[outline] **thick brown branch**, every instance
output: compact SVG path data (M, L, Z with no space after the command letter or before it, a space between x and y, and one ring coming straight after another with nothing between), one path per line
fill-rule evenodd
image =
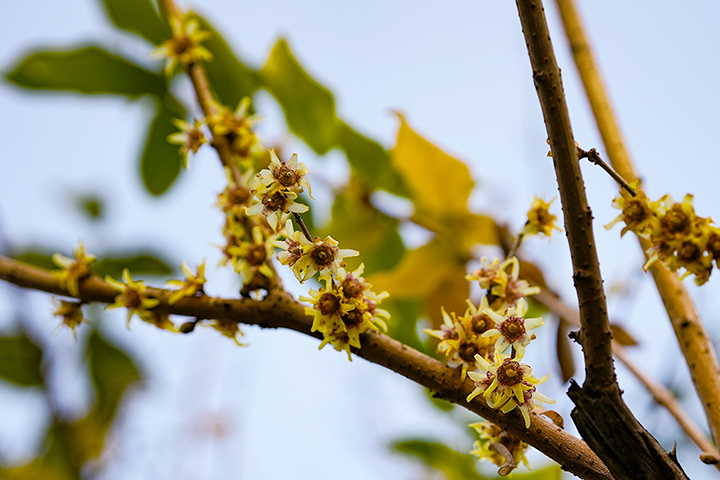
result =
M532 412L530 429L525 428L523 419L517 410L506 415L490 408L478 397L469 404L464 400L474 388L472 381L461 382L459 371L451 368L382 334L370 332L362 337L363 348L353 350L358 356L394 371L431 390L439 397L458 404L496 424L539 450L562 465L564 469L582 478L593 480L612 480L611 476L603 464L584 442L570 435L538 414ZM183 298L173 305L168 305L167 300L172 292L162 289L148 288L146 292L162 301L157 308L161 312L207 319L224 319L267 328L286 328L319 338L319 334L310 332L311 318L304 313L304 306L282 291L273 291L262 301L247 299L221 299L205 296ZM0 279L25 287L65 296L70 296L66 290L59 287L56 278L49 272L0 256ZM79 298L87 302L112 303L118 292L98 277L91 277L79 283Z
M720 366L715 350L693 302L684 286L675 273L669 271L659 262L655 262L650 269L670 319L710 425L712 435L717 444L720 430ZM564 28L570 44L575 62L592 109L610 161L615 170L630 183L639 178L628 152L604 85L587 36L576 6L574 0L556 0ZM651 246L646 240L639 239L644 252Z
M573 136L559 69L554 53L541 0L516 0L533 71L533 75L547 130L557 176L574 271L574 279L579 302L582 328L580 338L584 353L586 377L582 388L576 385L567 392L576 406L571 415L583 437L604 462L617 479L663 479L686 478L682 470L635 418L625 404L615 378L612 354L612 337L592 229L592 215L588 205L578 161L578 153Z
M706 457L711 456L716 457L715 448L711 442L683 408L670 391L654 379L637 364L630 356L625 348L619 344L613 341L613 352L616 358L625 365L628 369L645 387L652 396L654 400L667 409L692 441L700 448ZM563 302L544 289L533 298L554 313L575 326L580 327L580 319L578 311ZM716 468L720 469L720 464L716 464Z

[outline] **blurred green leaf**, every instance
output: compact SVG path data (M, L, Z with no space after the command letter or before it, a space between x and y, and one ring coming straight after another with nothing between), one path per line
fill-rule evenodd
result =
M104 213L104 202L100 196L92 194L85 195L78 195L74 197L74 202L79 212L91 220L95 221L102 220Z
M110 425L123 395L130 385L142 378L134 361L126 353L103 338L97 331L93 331L88 340L88 356L91 376L95 390L96 396L95 405L89 416L93 416L95 421L106 428Z
M468 166L464 163L450 156L411 129L402 115L398 114L400 122L396 146L391 152L392 163L413 195L417 216L428 216L434 219L447 219L467 215L467 202L474 185Z
M344 122L338 120L336 135L337 144L345 151L351 168L356 172L366 185L370 186L374 189L382 189L395 194L407 197L409 192L399 175L392 166L389 152L376 142L360 134Z
M351 248L359 251L361 256L347 259L349 269L353 269L362 261L365 265L365 276L377 271L391 269L397 264L406 250L398 231L398 221L380 212L372 206L366 193L361 190L357 185L352 182L342 193L336 196L332 209L332 221L324 231L322 235L330 235L337 240L346 248Z
M105 257L97 262L92 267L95 274L102 278L108 275L114 278L120 278L122 271L127 267L132 275L168 275L172 274L174 270L168 265L166 261L159 258L153 254L143 253L138 254L114 258L112 257Z
M422 302L417 299L399 299L395 298L391 295L388 299L384 300L381 307L386 310L391 314L391 318L388 324L388 335L392 338L421 352L435 357L434 349L428 349L418 336L417 322L423 311Z
M157 45L171 35L168 26L161 19L153 3L149 0L103 0L105 8L110 19L118 28L138 34L150 42Z
M8 337L0 337L0 379L2 379L23 387L39 386L43 385L42 363L42 350L25 335L22 334L18 336Z
M488 477L479 474L476 469L475 465L476 459L471 455L458 452L441 443L418 439L413 439L394 443L390 447L401 453L417 457L420 461L428 466L440 471L444 473L449 480L487 480Z
M39 247L30 247L26 250L22 251L15 251L11 253L10 257L33 266L47 270L57 270L59 267L53 263L52 258L53 253L54 253Z
M152 195L159 196L165 193L175 181L181 172L183 159L179 152L179 146L168 142L167 137L178 130L170 121L180 115L168 109L164 103L158 102L158 111L149 128L146 142L140 164L140 169L145 186Z
M133 99L149 93L162 97L166 90L166 82L164 76L153 73L119 56L112 54L101 48L93 46L67 51L41 51L27 55L7 76L8 81L22 87L32 89L73 91L86 94L112 94L123 95Z
M278 101L283 108L290 130L308 144L316 153L323 155L335 146L338 121L336 116L334 100L331 92L321 85L308 75L293 55L285 39L279 39L273 48L266 64L260 71L265 86Z
M440 398L436 397L435 392L425 388L426 393L428 397L435 407L441 410L446 412L451 411L456 407L456 404Z
M213 55L213 60L204 64L208 76L209 82L221 103L230 106L233 110L245 96L251 97L259 86L258 72L247 66L238 58L217 30L203 17L196 15L202 29L212 34L203 44Z

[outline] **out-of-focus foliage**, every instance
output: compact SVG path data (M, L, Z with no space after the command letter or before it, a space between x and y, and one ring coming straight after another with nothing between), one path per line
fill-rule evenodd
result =
M390 447L398 452L415 457L429 467L443 473L448 480L498 480L506 477L493 476L489 477L482 475L476 470L476 459L471 455L459 452L439 442L417 439L394 442ZM511 478L519 480L561 480L561 470L559 464L545 468L522 474L513 472Z
M135 33L141 36L153 44L158 44L171 35L168 27L160 17L152 2L145 0L103 0L106 12L114 25L121 29Z
M81 470L87 462L98 457L102 451L107 433L110 428L125 394L142 377L134 362L126 353L103 338L97 331L93 331L81 348L85 349L88 360L89 373L94 389L95 399L94 404L86 416L77 420L69 420L59 417L53 412L52 422L37 457L26 465L13 468L5 468L0 465L0 478L23 480L56 479L75 479L82 478ZM33 350L32 354L38 357L25 369L37 369L34 385L41 383L40 363L41 351L35 346L29 347L26 339L19 342L24 350ZM0 354L0 372L13 366L12 362L8 363L7 355ZM4 342L0 342L0 352L6 352ZM24 371L20 366L14 374L18 375ZM52 398L51 393L45 398Z
M93 273L101 277L108 275L118 279L126 267L132 275L159 275L163 276L172 274L175 270L169 266L170 262L164 258L162 253L149 251L137 251L133 252L109 252L98 256L98 261L92 265ZM11 257L37 267L49 270L55 270L60 268L52 262L52 256L55 252L43 247L29 247L25 249L12 252Z
M0 337L0 379L4 380L23 387L42 386L44 382L42 370L42 350L28 337L24 333L16 336L4 336Z

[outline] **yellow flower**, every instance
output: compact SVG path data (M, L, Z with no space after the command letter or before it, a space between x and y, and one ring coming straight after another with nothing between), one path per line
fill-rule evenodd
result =
M502 316L488 308L483 312L495 321L495 327L484 332L481 336L486 337L497 336L494 350L501 353L511 346L516 350L518 360L524 356L525 348L535 336L529 331L543 324L543 320L539 318L524 319L523 317L527 310L527 303L525 299L521 297L516 307L509 307Z
M211 33L200 30L197 20L191 17L192 13L188 12L180 17L174 16L169 16L169 21L172 33L172 37L157 48L152 53L153 56L167 59L165 67L165 71L167 75L171 74L174 68L178 63L185 66L201 61L207 61L212 60L212 53L200 44L209 37Z
M294 153L288 161L283 163L279 159L274 149L269 149L271 161L267 169L261 170L257 175L253 185L256 191L260 193L267 191L288 190L298 194L302 193L306 187L311 198L311 189L309 181L305 177L309 173L303 162L298 164L297 159L297 154Z
M228 142L232 153L244 161L243 165L247 164L253 153L258 148L259 140L254 130L255 123L259 120L259 117L247 114L250 106L250 97L243 97L234 112L230 110L227 106L216 104L215 113L206 119L213 136L216 138L224 136Z
M83 317L81 308L83 304L82 302L73 302L60 300L56 310L52 313L56 316L62 317L62 323L71 329L75 337L75 328L82 323L84 319Z
M341 317L356 308L354 304L347 301L342 292L332 279L328 277L326 280L326 287L318 290L310 290L309 297L305 296L301 296L299 300L312 303L312 307L305 307L305 314L313 317L313 323L310 331L319 331L323 333L329 333L339 331L347 331Z
M441 310L444 322L440 330L423 330L428 334L441 340L438 346L438 352L444 353L450 361L461 367L461 380L464 380L467 374L468 368L475 366L475 355L479 354L485 358L492 358L496 336L485 337L481 335L494 323L491 317L481 312L468 300L469 307L464 316L457 317L455 312L447 313L443 307ZM485 309L488 305L487 296L482 298L480 305Z
M242 241L236 246L232 246L227 249L232 258L235 271L240 274L243 280L243 286L249 284L258 273L267 278L274 278L274 271L269 263L273 253L273 247L264 236L260 227L256 226L252 228L252 234L251 241Z
M637 181L631 184L637 194L633 196L623 189L620 196L615 197L612 203L612 207L622 210L622 213L611 222L604 228L609 229L622 220L626 225L621 232L621 237L629 230L644 238L648 238L652 232L657 231L659 224L656 213L659 203L652 203L642 191L637 189Z
M226 215L241 216L245 215L244 208L249 205L252 199L249 188L246 186L253 174L252 170L246 171L236 183L233 173L229 167L225 167L225 171L227 179L228 185L224 191L218 197L218 205Z
M239 346L246 346L240 342L237 335L243 336L244 335L240 328L239 324L230 320L224 319L213 319L207 324L218 331L223 335L231 339Z
M519 279L520 263L516 257L512 257L500 263L496 258L491 265L484 256L481 258L482 268L474 271L465 277L468 281L477 280L482 288L486 289L492 298L490 298L490 306L493 310L497 311L507 307L516 305L521 298L539 293L541 289L537 286L531 287L527 281Z
M92 273L91 265L96 261L96 257L92 255L86 255L83 242L81 240L78 246L73 252L74 259L68 258L56 252L52 257L53 262L58 266L62 268L62 270L52 272L57 279L60 287L67 290L73 297L79 297L79 282L89 277Z
M475 356L477 368L483 373L469 372L468 376L475 382L476 387L467 398L468 403L481 393L491 408L500 409L503 413L507 413L519 407L524 418L526 427L529 428L530 422L529 412L540 402L551 403L555 401L536 392L535 386L543 383L549 378L549 374L539 379L533 376L531 367L509 357L504 357L496 351L493 365L479 355Z
M194 125L180 119L172 119L171 122L181 131L169 135L167 139L169 143L177 144L181 145L179 151L183 158L183 164L184 168L188 169L188 155L191 150L195 154L199 149L207 140L201 129L202 123L195 118Z
M138 312L138 316L145 322L155 326L160 329L165 330L176 333L179 331L171 321L170 321L168 313L160 313L154 310L147 310Z
M169 280L166 282L166 286L175 287L179 289L173 293L168 300L168 304L172 305L184 297L194 296L199 292L203 293L203 288L206 281L204 274L205 268L205 262L201 263L197 269L197 274L194 274L189 268L184 261L181 264L181 270L185 278L183 281L175 280Z
M555 199L553 199L549 202L545 202L542 198L535 196L531 208L527 214L528 220L520 234L551 236L553 230L563 231L555 225L557 217L549 213L549 207Z
M469 454L477 456L480 460L485 459L489 460L499 467L506 465L506 470L498 473L505 476L522 462L529 470L530 466L525 455L529 445L491 422L484 421L472 424L468 425L478 433L479 439L474 443L473 450ZM505 457L498 452L497 448L492 445L500 445L504 447L513 458L514 465L507 465Z
M295 203L297 196L294 192L283 190L257 192L251 189L251 193L256 197L258 203L244 209L247 216L253 216L262 214L266 217L269 225L275 231L287 221L290 213L303 213L308 211L309 207L303 204Z
M122 307L127 308L128 312L127 319L127 326L129 326L132 315L136 314L142 318L142 314L159 305L160 301L156 298L150 298L145 290L146 288L143 281L133 281L127 268L122 271L122 277L125 283L120 282L109 276L105 278L109 285L120 293L116 297L114 303L106 306L106 309L120 308Z

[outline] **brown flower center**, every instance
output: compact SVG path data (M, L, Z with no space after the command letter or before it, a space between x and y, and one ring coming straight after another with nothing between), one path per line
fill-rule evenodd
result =
M264 210L271 212L279 211L284 212L287 204L287 198L279 192L276 192L269 196L265 196L262 200L264 206Z
M361 296L364 290L363 286L358 279L348 274L343 281L341 285L343 289L344 295L348 298L357 298Z
M458 356L464 361L468 363L474 363L474 356L477 352L477 347L474 343L466 341L462 341L459 346L458 351Z
M358 326L361 324L364 318L363 312L361 312L356 306L356 308L348 312L341 317L343 321L347 328L350 328Z
M500 324L499 328L502 335L505 336L510 343L513 343L521 338L526 332L524 324L524 318L512 315L512 316L508 317L505 321Z
M524 374L523 369L517 361L506 359L502 365L497 369L497 376L499 383L505 386L511 387L522 382Z
M325 243L321 243L323 244L316 246L311 253L311 257L314 263L321 268L325 267L333 263L335 259L335 252L337 248L332 246Z
M330 316L337 314L341 309L341 304L337 297L330 293L324 293L320 298L317 303L317 308L323 315Z
M267 250L264 244L259 245L254 245L250 246L245 256L246 260L250 266L259 266L266 260L267 256Z
M664 228L671 234L681 234L687 231L690 226L690 220L687 215L677 203L666 214L661 220Z
M274 170L273 175L282 186L289 187L295 185L299 179L299 176L297 172L289 168L287 165L283 164L281 167Z
M481 313L471 318L471 328L473 332L479 335L495 327L495 323L493 319L489 316L483 313Z

